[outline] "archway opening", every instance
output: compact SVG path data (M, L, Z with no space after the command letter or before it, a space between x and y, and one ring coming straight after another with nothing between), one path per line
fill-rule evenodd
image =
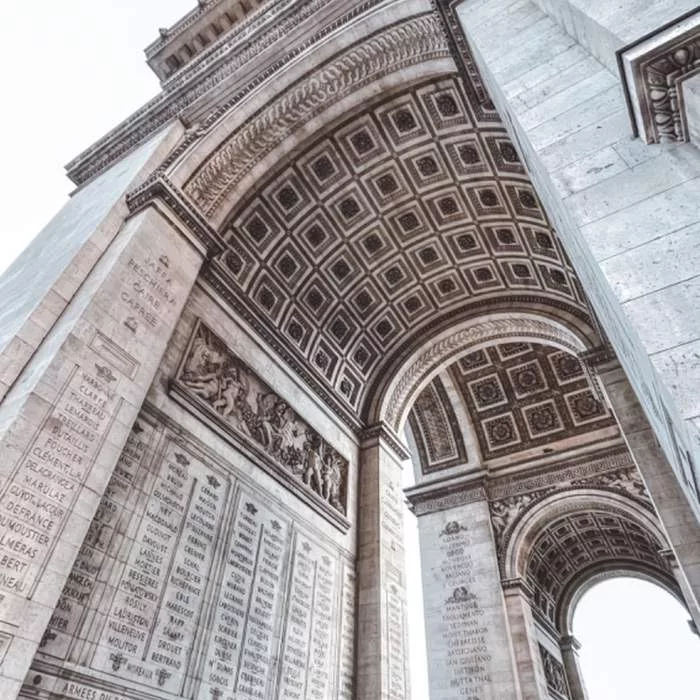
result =
M661 697L688 700L697 698L697 665L700 661L700 638L690 630L688 611L675 597L659 586L644 580L620 576L595 585L582 596L574 611L573 624L574 635L580 644L579 661L589 700L656 700Z

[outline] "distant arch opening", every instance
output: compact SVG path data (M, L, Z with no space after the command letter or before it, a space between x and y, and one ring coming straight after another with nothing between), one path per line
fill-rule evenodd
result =
M700 661L700 639L689 624L690 615L684 605L666 589L644 577L617 576L596 583L587 590L576 603L573 615L573 633L580 646L578 653L581 673L589 700L657 700L661 697L677 700L694 700L697 696L697 666Z

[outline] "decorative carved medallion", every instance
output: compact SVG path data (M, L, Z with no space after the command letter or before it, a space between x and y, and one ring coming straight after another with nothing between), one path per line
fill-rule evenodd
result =
M186 353L174 383L176 387L239 439L253 444L286 475L303 485L317 497L342 514L346 513L348 462L311 427L296 414L286 401L278 396L233 354L221 339L200 321L196 325Z
M451 366L449 371L455 385L460 391L473 419L482 457L489 459L546 446L576 436L591 441L597 438L600 430L615 428L615 421L605 404L599 399L593 383L576 356L549 346L520 342L502 344L469 354Z

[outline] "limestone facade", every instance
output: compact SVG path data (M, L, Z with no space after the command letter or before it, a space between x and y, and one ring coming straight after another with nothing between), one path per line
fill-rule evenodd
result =
M654 581L678 597L700 625L700 509L697 468L700 433L697 290L698 239L700 16L690 3L553 0L364 0L206 0L146 49L163 91L67 166L77 189L70 201L0 281L0 577L0 698L44 700L307 699L408 700L411 696L404 529L405 498L418 519L431 700L585 699L570 619L581 593L602 578L625 572ZM401 490L406 469L414 470L415 486Z

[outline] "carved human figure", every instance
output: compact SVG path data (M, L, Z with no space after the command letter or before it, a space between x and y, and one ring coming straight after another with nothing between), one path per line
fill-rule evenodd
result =
M196 394L210 403L220 398L220 394L222 382L221 375L221 368L223 360L221 354L211 349L202 337L196 337L193 345L193 349L182 376L182 381Z
M230 367L222 378L219 396L213 403L213 407L222 414L223 417L233 419L236 428L247 432L247 427L244 420L244 405L249 389L249 384L244 372L239 367Z
M604 486L621 488L633 496L648 498L645 488L640 476L635 471L621 471L601 477L600 482Z
M318 494L322 494L323 490L323 468L322 449L323 445L319 436L311 430L307 430L307 441L305 447L306 456L305 459L305 468L302 477L304 482L313 490Z
M496 501L490 504L491 518L497 539L501 536L505 530L508 524L510 513L508 506L503 502Z
M332 450L326 457L323 463L322 480L322 495L325 500L336 509L343 510L340 495L341 484L342 480L341 463L340 456Z
M195 378L203 374L209 357L210 351L205 339L201 335L197 335L193 341L190 353L186 362L183 374L187 377Z
M285 428L293 414L286 402L273 393L258 396L258 413L261 423L261 442L273 456L279 457L284 446Z

